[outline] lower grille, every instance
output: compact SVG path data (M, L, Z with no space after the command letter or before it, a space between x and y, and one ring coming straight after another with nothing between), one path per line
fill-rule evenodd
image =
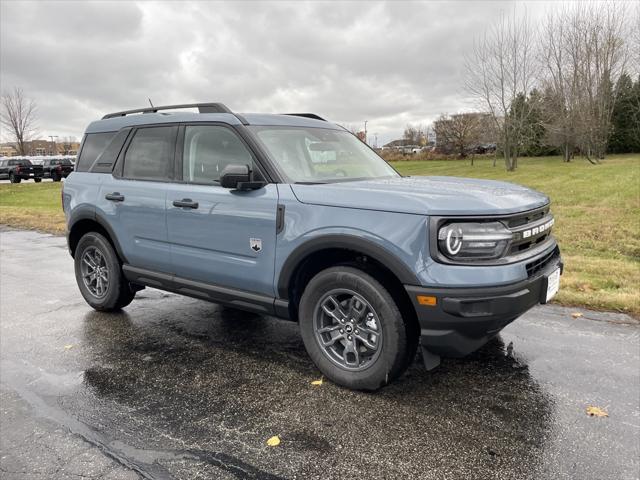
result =
M560 256L560 252L558 247L547 254L530 263L526 264L526 268L528 277L532 277L540 272L548 265L556 260Z

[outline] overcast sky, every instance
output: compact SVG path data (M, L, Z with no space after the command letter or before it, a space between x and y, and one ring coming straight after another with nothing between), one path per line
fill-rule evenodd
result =
M221 101L237 112L313 112L344 125L361 129L366 119L371 140L377 132L379 145L401 135L406 123L427 124L443 112L459 112L473 108L462 87L464 56L480 33L503 12L509 13L514 7L513 2L356 2L352 3L334 2L179 2L32 2L1 1L0 86L3 91L18 86L37 102L40 135L81 136L87 124L108 112L147 106L148 96L157 105L194 102ZM515 6L536 19L551 5L535 2Z

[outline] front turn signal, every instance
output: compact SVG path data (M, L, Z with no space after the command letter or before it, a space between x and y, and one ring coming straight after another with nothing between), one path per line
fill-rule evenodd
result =
M420 305L429 306L436 306L437 304L437 297L433 296L419 295L415 298L417 298L418 302Z

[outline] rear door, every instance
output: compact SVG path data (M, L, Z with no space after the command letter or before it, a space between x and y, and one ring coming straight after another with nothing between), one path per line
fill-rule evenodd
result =
M176 161L176 181L170 184L167 197L167 222L175 274L186 279L263 294L273 297L274 293L273 282L278 194L276 184L268 184L261 189L250 191L241 191L224 188L219 185L220 174L226 165L233 164L250 165L258 179L262 175L251 150L232 128L224 125L200 125L181 126L180 141Z
M118 160L113 175L107 175L102 183L99 200L119 241L128 264L137 267L171 274L172 267L170 247L168 242L165 205L168 183L173 177L176 139L178 126L154 126L139 128L132 132Z

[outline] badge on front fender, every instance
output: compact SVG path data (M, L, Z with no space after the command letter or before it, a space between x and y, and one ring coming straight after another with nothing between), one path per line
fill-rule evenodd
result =
M262 249L262 240L258 238L250 238L250 248L255 252L260 252Z

